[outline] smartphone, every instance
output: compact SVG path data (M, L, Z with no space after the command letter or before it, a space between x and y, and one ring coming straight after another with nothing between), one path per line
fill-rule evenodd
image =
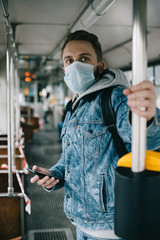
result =
M54 177L52 173L53 172L50 172L47 168L46 171L42 172L44 171L37 171L39 170L35 171L30 168L27 168L27 170L31 173L35 175L38 175L40 179L45 178L43 177L47 176L51 177L49 178Z

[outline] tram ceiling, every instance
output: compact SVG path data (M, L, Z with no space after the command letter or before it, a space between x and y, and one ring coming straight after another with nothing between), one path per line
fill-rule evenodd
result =
M79 16L84 15L82 14L92 2L92 7L96 7L102 0L57 0L26 0L8 0L8 9L9 17L13 30L13 36L15 40L16 47L18 54L18 66L20 75L23 79L24 71L28 70L33 73L35 72L41 76L51 75L55 69L61 67L60 52L60 48L64 38L68 32L79 28L78 23L74 25ZM107 66L117 67L130 66L132 59L132 8L132 0L117 0L113 6L91 26L87 30L97 35L102 45L102 49L104 53L104 60ZM160 46L159 42L160 36L160 17L159 19L160 4L160 0L148 0L148 59L152 60L160 58ZM6 47L6 35L5 20L2 12L0 8L0 59L5 55Z

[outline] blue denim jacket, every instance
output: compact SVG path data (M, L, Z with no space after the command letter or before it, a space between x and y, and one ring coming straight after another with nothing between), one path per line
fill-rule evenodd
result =
M62 130L62 141L63 151L60 160L50 170L56 173L60 178L64 178L65 181L64 186L64 210L68 218L76 225L89 229L104 230L113 229L114 221L114 196L115 170L117 165L118 157L111 135L107 129L107 127L103 125L101 113L101 99L102 93L100 93L90 102L81 99L78 106L71 115L71 111L68 112L65 119ZM111 98L112 104L116 117L117 130L124 142L128 151L131 151L131 126L128 119L128 114L129 110L127 104L126 105L127 99L123 94L124 87L114 87ZM157 109L158 122L157 126L153 123L148 129L148 140L147 149L155 149L160 148L160 111ZM62 187L61 181L60 183L56 185L55 190Z

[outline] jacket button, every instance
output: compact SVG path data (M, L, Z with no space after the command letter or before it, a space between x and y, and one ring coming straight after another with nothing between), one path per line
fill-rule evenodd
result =
M68 169L67 172L70 173L70 169Z
M67 146L70 146L70 142L68 140L67 142Z
M88 131L91 135L93 132L93 130L89 129Z
M66 197L69 198L70 198L70 194L67 194Z

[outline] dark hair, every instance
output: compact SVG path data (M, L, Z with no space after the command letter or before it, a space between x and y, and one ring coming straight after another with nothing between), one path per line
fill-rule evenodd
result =
M62 57L63 53L65 47L69 41L76 40L87 41L91 43L94 49L97 56L97 62L102 61L102 52L101 45L99 41L97 36L93 34L83 30L79 30L69 34L66 39L61 49L61 55Z

